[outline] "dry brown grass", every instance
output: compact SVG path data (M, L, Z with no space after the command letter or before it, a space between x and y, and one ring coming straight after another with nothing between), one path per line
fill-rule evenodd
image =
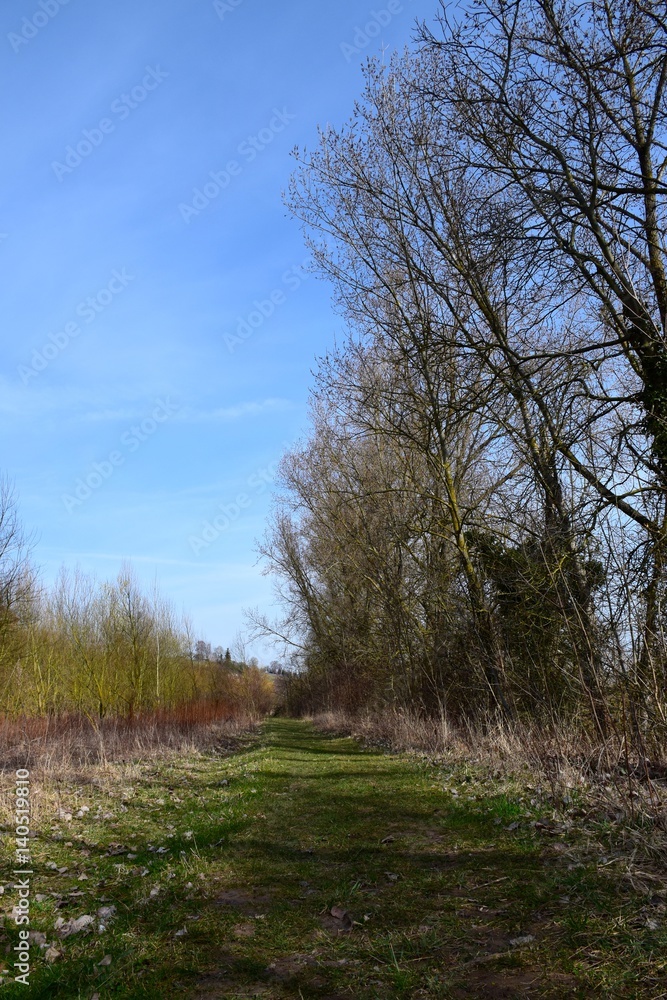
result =
M55 817L66 800L73 809L72 792L90 785L106 793L128 783L149 763L231 752L243 743L243 738L256 731L261 720L256 714L206 702L201 702L137 715L130 719L120 718L97 720L72 715L55 718L0 719L0 823L11 826L13 811L14 774L18 768L28 768L31 776L31 824L34 830Z

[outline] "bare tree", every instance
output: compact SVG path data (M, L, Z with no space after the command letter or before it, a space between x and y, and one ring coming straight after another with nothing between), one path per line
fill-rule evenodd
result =
M664 674L664 650L660 650L666 568L667 522L667 281L665 251L667 136L667 5L639 0L586 0L582 3L550 0L483 0L467 19L452 24L444 4L437 33L422 26L420 43L434 75L423 91L433 112L455 124L459 134L458 163L473 166L497 178L520 206L523 239L537 265L536 275L566 296L581 295L582 313L577 350L595 373L595 387L587 386L587 397L618 416L618 436L629 460L624 463L613 453L606 473L596 474L571 451L567 457L609 503L622 511L646 532L645 626L640 668L644 675L657 658Z
M29 563L30 539L26 536L19 517L17 498L12 485L6 477L0 477L0 649L6 645L12 632L28 612L35 593L35 579Z
M663 627L665 485L661 462L662 246L655 220L662 218L664 27L663 5L621 4L488 0L461 24L450 24L444 7L437 34L421 26L418 51L367 68L367 88L349 127L322 131L316 152L301 156L288 204L302 221L316 270L332 282L337 303L355 333L342 350L322 365L315 395L343 429L327 458L338 479L313 479L308 472L331 433L316 416L312 443L288 485L302 519L279 514L275 569L291 573L293 621L308 624L318 636L332 606L330 592L313 584L303 526L316 521L321 538L341 514L341 484L360 453L354 436L391 448L402 442L404 464L419 469L413 492L425 506L437 494L445 543L455 550L490 691L506 715L527 697L563 705L580 693L599 732L608 733L610 696L620 682L662 700L667 676ZM624 553L642 599L643 619L605 574ZM399 539L378 487L355 474L347 499L373 494L388 537ZM411 550L434 551L425 532L411 538Z

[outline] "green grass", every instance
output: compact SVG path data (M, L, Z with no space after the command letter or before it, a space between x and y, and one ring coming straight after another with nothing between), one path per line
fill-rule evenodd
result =
M464 768L447 772L412 756L365 749L349 739L323 736L303 722L275 719L242 751L227 758L184 758L176 764L145 764L130 789L119 788L115 799L86 788L87 816L64 823L62 840L44 829L35 842L32 892L46 897L32 904L32 927L57 943L54 920L95 913L103 905L117 908L105 932L83 931L62 941L63 956L50 965L33 945L30 990L6 980L5 997L121 998L210 997L326 998L589 997L667 997L667 935L651 921L664 907L664 898L638 895L597 857L573 861L564 839L537 833L530 821L540 815L520 787L499 789L490 776ZM9 949L17 941L13 921L6 915L2 941ZM3 847L4 883L11 881L10 841ZM333 906L348 912L343 920L330 915ZM98 806L110 816L107 820L93 818ZM12 890L4 896L11 910Z

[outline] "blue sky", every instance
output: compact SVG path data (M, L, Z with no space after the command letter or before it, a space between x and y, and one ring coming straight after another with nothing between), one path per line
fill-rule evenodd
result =
M35 532L34 560L49 582L63 564L110 578L128 558L145 584L157 582L179 611L189 610L197 633L215 644L230 645L249 605L271 612L271 581L262 575L255 548L269 512L272 476L279 456L307 428L307 397L314 363L343 327L330 306L329 289L299 269L306 256L297 223L290 219L280 199L293 167L292 147L313 145L318 125L343 123L361 89L363 59L408 43L416 17L432 17L436 0L340 0L319 4L298 0L275 5L257 0L163 0L159 5L128 0L5 0L0 15L3 155L0 214L0 249L3 314L0 377L1 469L15 482L25 527Z

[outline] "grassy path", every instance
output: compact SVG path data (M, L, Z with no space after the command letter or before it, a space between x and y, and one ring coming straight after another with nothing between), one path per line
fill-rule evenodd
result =
M67 833L41 834L36 846L34 888L42 898L33 904L33 926L64 953L49 965L36 946L30 990L6 982L5 996L108 998L291 998L305 1000L489 997L665 997L664 932L632 925L644 902L618 887L598 864L574 864L531 826L522 796L499 795L471 774L449 775L409 757L362 749L354 741L320 735L303 722L271 719L259 740L232 758L192 758L163 767L148 765L137 773L132 789L119 789L115 808L102 823L94 815L108 807L87 790L90 811L67 825ZM53 935L54 921L95 913L104 905L116 911L61 941ZM7 920L4 941L15 939Z

